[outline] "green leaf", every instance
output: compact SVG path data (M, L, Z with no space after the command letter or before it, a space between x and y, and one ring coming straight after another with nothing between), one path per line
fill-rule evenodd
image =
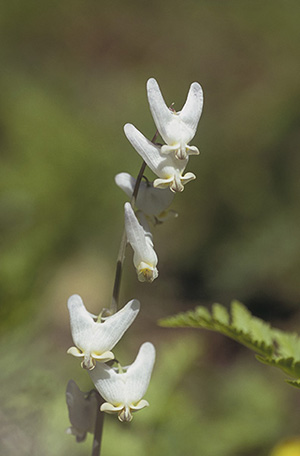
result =
M278 354L284 357L291 357L295 358L295 360L300 362L300 340L299 336L295 333L286 332L278 329L273 329L273 334L274 338L278 345Z
M212 314L213 320L214 320L225 326L228 326L230 322L230 317L226 308L223 306L219 304L214 304L212 307Z
M244 305L237 301L232 301L230 313L222 304L213 304L211 314L208 309L202 306L197 307L194 311L190 311L173 316L159 321L159 325L167 327L194 327L212 330L225 335L237 341L255 352L257 360L263 363L281 369L287 374L293 377L300 377L300 338L296 333L287 332L271 327L270 324L252 315ZM300 379L287 382L293 386L300 387Z
M294 380L290 380L286 379L286 382L292 386L297 387L295 388L300 388L300 379Z

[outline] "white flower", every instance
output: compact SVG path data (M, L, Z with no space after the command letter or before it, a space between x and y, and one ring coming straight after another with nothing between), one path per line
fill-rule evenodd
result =
M79 442L85 440L87 432L93 433L95 425L98 403L95 395L95 391L90 393L91 394L82 392L74 381L71 379L68 383L66 391L66 400L68 408L71 425L66 431L69 434L76 435L76 441Z
M170 216L176 217L177 213L173 211L166 211L172 202L175 194L168 188L165 189L155 188L152 182L141 180L135 204L138 209L139 209L150 218L153 223L160 222L166 219ZM136 179L129 174L124 172L115 175L115 182L131 199L136 183Z
M140 305L139 301L135 300L131 300L119 311L111 316L105 318L103 322L94 320L93 316L87 311L80 296L74 295L68 299L68 307L70 315L70 322L73 341L76 346L69 349L68 353L76 357L83 357L82 367L90 370L94 368L97 361L106 362L115 358L111 350L121 338L125 332L135 319L139 311Z
M137 273L139 281L143 282L145 281L152 282L158 275L157 265L158 259L153 246L152 236L149 230L149 227L143 228L138 221L132 208L130 203L125 203L124 210L125 208L125 226L127 238L128 241L132 247L134 252L133 260Z
M159 178L154 181L153 186L159 188L164 188L169 187L174 192L182 192L184 189L184 184L196 178L196 177L193 173L189 172L183 175L186 166L188 162L188 156L181 160L176 159L175 155L171 154L166 155L161 153L160 147L151 142L131 124L126 124L124 127L124 131L126 136L134 148L138 152L149 167Z
M168 108L164 100L157 82L154 78L150 78L147 83L147 91L150 108L156 126L161 136L167 145L162 146L161 153L166 154L171 152L175 152L175 156L181 160L186 159L187 155L198 155L199 151L197 147L188 145L195 135L198 123L202 112L203 102L203 94L202 89L199 83L195 82L191 84L186 101L181 111L177 112Z
M102 404L100 410L109 413L118 413L118 417L120 421L132 421L132 412L139 410L149 405L147 401L142 399L145 394L148 387L155 359L155 348L150 342L146 342L141 346L138 354L133 364L124 369L126 372L119 373L117 369L104 364L97 364L95 369L89 373L91 378L100 394L107 402Z

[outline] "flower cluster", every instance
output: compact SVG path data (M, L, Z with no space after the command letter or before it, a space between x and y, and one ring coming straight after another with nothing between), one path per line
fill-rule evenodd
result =
M149 167L158 177L153 183L154 187L159 188L170 188L172 192L182 192L186 183L196 178L194 174L190 172L183 174L188 163L189 155L198 155L199 151L197 147L188 145L195 135L198 123L202 112L203 102L203 94L202 89L199 83L195 82L191 84L186 101L181 111L177 112L173 109L167 107L160 90L158 84L154 78L150 78L147 83L147 92L150 109L157 129L160 135L166 144L161 146L155 144L150 141L139 131L131 124L126 124L124 127L125 134L132 145Z
M198 147L189 145L195 134L202 111L203 103L203 93L200 84L196 82L191 84L186 101L181 111L177 112L172 108L168 108L161 93L159 86L155 79L150 78L147 83L147 93L150 109L158 132L166 144L160 145L148 140L136 127L128 123L124 127L125 135L132 145L152 171L158 176L152 183L147 180L140 182L138 194L134 204L138 210L136 215L129 203L125 203L125 223L127 239L134 252L133 262L137 272L138 280L152 282L158 275L157 264L158 260L154 248L152 236L149 228L148 221L156 224L178 214L173 211L167 210L173 200L175 192L183 192L185 184L197 177L191 172L184 173L189 160L189 155L199 155ZM115 175L115 183L131 198L137 181L129 174L124 172Z
M134 299L128 302L121 310L117 311L118 294L115 290L120 278L118 271L123 264L126 241L130 244L133 250L133 262L140 282L153 282L158 276L157 264L158 260L154 247L149 222L155 225L171 217L178 216L175 212L168 209L173 200L175 192L182 192L185 184L196 178L192 172L184 173L190 156L199 154L198 148L189 144L195 134L202 110L203 98L201 86L194 82L190 87L187 99L181 111L177 112L166 105L156 81L152 77L147 84L147 91L150 108L157 130L165 144L160 145L150 141L131 124L126 124L124 128L125 134L132 145L144 160L141 171L137 180L127 173L116 174L115 183L130 197L131 203L127 202L124 207L125 229L118 260L112 307L104 310L97 316L88 312L80 296L76 294L70 297L68 301L71 330L74 346L68 349L68 353L81 359L81 366L88 371L93 382L102 399L100 410L109 413L117 413L119 421L131 421L133 412L150 405L143 398L148 387L155 360L155 348L149 341L142 344L135 360L130 366L122 367L112 351L137 316L140 309L140 302ZM69 381L67 388L66 395L71 425L67 432L76 436L77 441L82 441L88 432L93 432L99 397L96 392L82 393L74 381ZM141 181L141 175L146 165L158 176L153 183L144 177Z
M140 309L140 303L136 300L132 300L116 313L107 317L97 317L89 313L85 307L80 295L72 295L68 301L72 337L75 345L67 351L74 356L83 358L81 366L89 371L91 377L97 389L106 402L101 406L101 410L110 413L117 412L120 421L129 421L133 418L131 412L143 408L149 403L142 399L148 387L155 359L155 347L149 342L143 344L135 361L132 365L125 368L118 367L123 373L117 374L116 369L104 363L116 359L112 351L111 351L135 319ZM76 416L81 414L80 408L86 411L88 405L82 399L72 384L72 392L76 391L77 407L72 416ZM78 432L71 427L71 432L80 437ZM89 428L85 428L86 433Z

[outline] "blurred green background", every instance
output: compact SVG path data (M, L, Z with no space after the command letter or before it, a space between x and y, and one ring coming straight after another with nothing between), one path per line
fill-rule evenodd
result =
M266 456L279 440L299 434L300 393L285 384L281 373L258 364L247 350L215 334L157 328L155 320L176 312L218 301L227 305L233 297L244 302L253 313L282 328L297 330L300 318L299 153L300 2L296 1L227 1L175 0L57 1L10 0L0 3L0 228L1 232L0 295L1 388L0 393L0 455L87 455L91 453L91 436L87 443L76 444L74 438L63 433L69 422L64 395L67 382L72 377L84 391L92 388L87 375L65 351L72 345L66 303L68 296L79 292L89 310L96 312L110 302L116 258L123 225L123 204L126 198L114 183L114 174L123 171L136 175L142 162L124 137L122 126L129 121L150 138L155 130L146 99L145 84L150 76L158 80L167 103L175 102L175 109L180 110L191 82L198 81L204 87L205 107L194 142L201 151L200 157L191 157L188 169L197 175L197 180L187 185L183 194L176 196L173 206L180 216L154 229L154 239L159 258L160 278L151 285L137 283L129 250L121 293L122 304L134 297L142 300L141 314L115 351L126 365L133 360L141 343L151 339L158 351L157 363L147 397L152 407L138 414L130 425L122 425L112 416L106 418L102 455L113 456L122 448L122 455Z

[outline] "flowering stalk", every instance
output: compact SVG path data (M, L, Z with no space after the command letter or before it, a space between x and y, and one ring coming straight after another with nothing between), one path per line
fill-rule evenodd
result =
M112 299L110 307L102 310L98 316L91 314L86 308L80 296L76 294L70 297L68 301L71 329L74 346L68 349L68 353L82 360L81 366L88 371L97 391L93 390L87 395L80 390L73 380L68 383L66 395L71 425L67 432L75 435L78 442L84 440L88 432L94 432L92 456L100 456L104 415L100 412L116 413L121 422L131 421L135 412L150 405L144 398L151 376L155 360L155 348L151 342L144 342L141 346L134 362L128 366L122 366L116 359L112 350L135 319L140 309L140 302L132 298L122 309L118 311L122 272L127 242L131 245L133 252L133 261L139 281L151 282L157 278L158 274L157 266L158 258L154 248L153 240L148 220L154 224L159 223L168 218L168 211L171 216L176 216L176 212L167 210L173 199L175 192L182 192L185 184L196 177L192 172L184 173L190 155L199 154L197 147L188 145L195 134L202 109L202 89L198 83L193 83L190 88L186 102L181 111L177 113L166 105L157 83L153 78L147 82L148 100L157 130L151 142L131 124L125 124L124 131L129 141L143 159L141 167L136 180L127 173L120 173L114 178L117 184L131 199L124 206L125 218L124 228L118 253ZM141 183L147 164L158 177L154 182ZM158 133L167 144L161 145L155 143ZM119 367L113 367L113 362L117 362Z

